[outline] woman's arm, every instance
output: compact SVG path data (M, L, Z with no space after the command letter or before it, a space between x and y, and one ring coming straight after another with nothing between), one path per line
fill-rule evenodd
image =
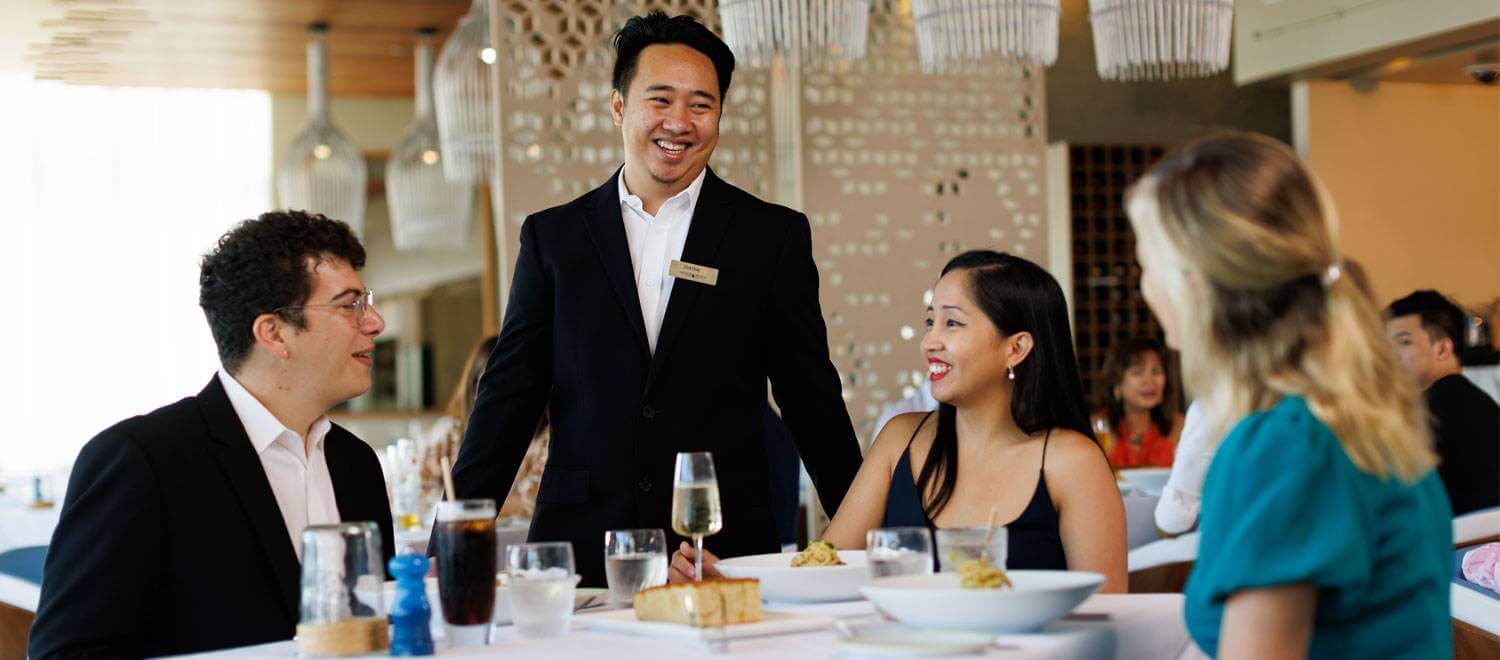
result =
M910 439L928 413L906 413L892 418L876 437L839 509L821 538L840 549L864 549L867 531L880 527L884 517L886 502L894 468ZM935 424L935 420L928 420L927 425Z
M1060 533L1069 569L1102 573L1106 578L1101 593L1125 593L1128 588L1125 514L1122 499L1107 460L1098 446L1080 433L1055 429L1049 445L1045 474L1047 485L1060 519Z
M1222 659L1257 658L1297 659L1306 657L1313 631L1317 594L1313 586L1306 582L1272 587L1237 591L1228 598L1223 614L1217 656Z

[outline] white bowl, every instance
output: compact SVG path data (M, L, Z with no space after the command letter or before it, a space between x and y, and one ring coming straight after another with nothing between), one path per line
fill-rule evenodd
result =
M1151 467L1149 468L1131 468L1119 470L1119 474L1121 482L1140 493L1147 495L1159 495L1165 486L1171 471L1170 468Z
M881 610L902 622L915 627L969 630L992 632L1022 632L1035 630L1066 615L1103 585L1105 579L1102 574L1077 571L1010 570L1006 572L1015 586L1011 589L962 589L956 573L898 576L875 579L859 590Z
M839 558L846 563L840 566L817 566L791 567L790 562L796 553L765 554L723 559L716 564L716 568L726 577L759 579L762 599L774 602L827 602L857 600L861 598L860 586L870 581L865 552L861 550L839 550Z

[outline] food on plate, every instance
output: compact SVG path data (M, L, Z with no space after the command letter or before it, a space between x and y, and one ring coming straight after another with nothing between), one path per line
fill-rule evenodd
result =
M720 578L680 584L671 584L645 589L634 594L634 611L638 620L667 622L702 627L759 622L762 618L759 580Z
M965 589L999 589L1003 587L1013 587L1012 583L1003 570L997 567L986 559L976 558L962 561L958 564L957 571L961 581L960 586Z
M836 547L827 541L818 540L810 543L808 547L795 555L790 562L790 567L809 567L845 565L839 557Z

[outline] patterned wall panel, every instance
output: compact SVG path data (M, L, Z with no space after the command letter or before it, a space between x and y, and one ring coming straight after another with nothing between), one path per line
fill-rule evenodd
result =
M737 68L712 165L725 179L760 196L805 209L813 224L814 248L822 279L822 300L835 362L845 382L845 397L860 436L868 438L882 406L911 395L926 373L917 347L923 331L925 297L943 263L964 249L986 247L1007 250L1038 260L1046 259L1044 171L1045 132L1041 70L991 65L942 77L920 72L908 9L901 0L876 0L867 59L840 68L787 74L743 66ZM526 214L568 201L600 184L623 159L619 132L609 116L610 35L630 16L650 8L695 15L717 30L716 0L503 0L503 55L504 173L503 204L511 246Z
M859 434L868 439L881 407L912 395L925 379L925 361L919 353L927 301L940 269L950 258L967 249L986 248L1009 251L1046 265L1045 116L1041 70L991 64L944 76L923 74L919 68L909 10L898 0L877 0L871 26L868 58L835 71L804 71L801 75L801 204L813 223L814 248L822 279L822 299L836 365L844 379L845 398Z

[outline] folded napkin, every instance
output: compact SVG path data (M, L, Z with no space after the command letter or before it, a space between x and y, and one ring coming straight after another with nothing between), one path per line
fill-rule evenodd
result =
M1462 562L1462 573L1465 580L1494 591L1500 592L1500 542L1493 542L1478 546L1464 554Z

